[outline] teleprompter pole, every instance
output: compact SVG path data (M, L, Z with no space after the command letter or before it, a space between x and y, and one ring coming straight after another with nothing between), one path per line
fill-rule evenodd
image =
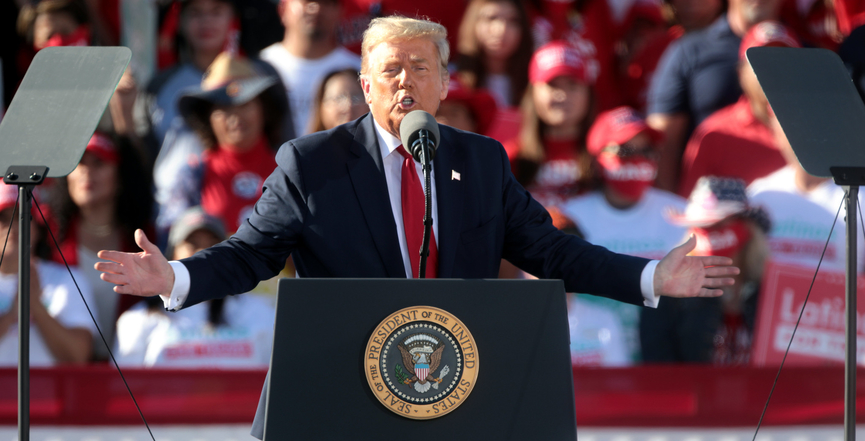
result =
M18 353L19 357L18 364L18 441L29 441L29 408L30 396L29 392L30 379L29 375L30 309L30 289L31 223L32 189L37 185L42 183L49 168L42 166L10 166L4 178L4 182L9 185L17 185L19 193L18 234L19 241L18 260L19 286L18 295L18 328L19 332Z
M19 433L18 439L22 441L29 441L29 357L30 303L30 224L31 190L33 186L27 185L19 185L19 248L18 265L19 279L18 312L19 344L18 377L19 375L18 394L19 409L18 413Z
M845 366L845 401L844 424L844 438L849 441L856 440L856 417L857 343L857 230L858 199L859 185L849 185L846 199L847 212L846 231L847 242L846 246L847 260L846 283L846 343Z
M865 183L865 167L830 167L830 171L836 184L847 188L845 200L846 210L846 251L845 292L845 397L844 420L844 441L854 441L856 437L856 393L857 371L857 279L858 274L857 265L857 257L858 199L859 187Z

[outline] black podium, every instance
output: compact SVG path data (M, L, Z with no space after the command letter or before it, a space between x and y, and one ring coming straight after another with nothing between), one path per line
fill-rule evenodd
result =
M524 440L577 440L565 294L562 281L353 279L285 279L280 281L265 419L265 439L319 439L342 440L383 439L402 436L414 440L469 439ZM449 354L445 346L460 348Z

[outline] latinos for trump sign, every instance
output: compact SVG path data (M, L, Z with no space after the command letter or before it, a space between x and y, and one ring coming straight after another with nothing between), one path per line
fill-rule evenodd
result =
M765 270L761 292L752 353L752 363L758 365L777 365L781 362L791 337L814 274L814 269L793 265L770 263ZM821 269L817 277L800 322L785 365L811 365L843 363L845 355L845 277L843 272L825 271ZM858 280L857 349L858 365L865 365L865 298L863 294L864 279L860 276Z

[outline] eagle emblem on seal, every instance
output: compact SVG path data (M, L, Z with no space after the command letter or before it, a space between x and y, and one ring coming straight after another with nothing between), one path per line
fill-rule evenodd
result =
M402 366L396 364L395 373L398 380L407 385L412 386L418 393L426 393L431 387L437 390L442 380L449 372L449 366L445 365L441 370L438 377L433 376L440 366L444 345L436 338L428 334L421 333L410 336L398 345L402 359Z

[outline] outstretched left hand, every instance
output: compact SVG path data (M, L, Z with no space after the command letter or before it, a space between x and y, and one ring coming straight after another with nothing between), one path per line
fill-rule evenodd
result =
M719 256L687 256L696 246L697 240L693 234L686 242L670 251L659 263L656 268L653 281L655 294L673 297L717 297L723 294L721 287L734 285L734 280L732 276L739 274L739 268L732 266L732 259Z

